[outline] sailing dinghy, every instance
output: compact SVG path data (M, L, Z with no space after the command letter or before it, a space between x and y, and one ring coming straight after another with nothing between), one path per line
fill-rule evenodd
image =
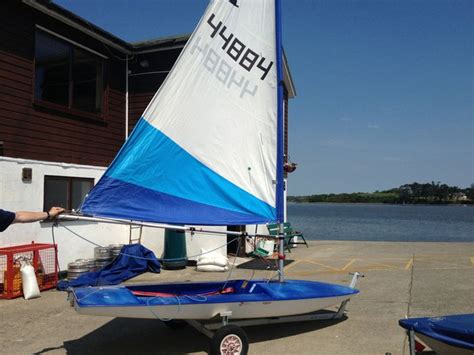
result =
M282 226L279 241L279 281L259 280L231 280L220 282L142 285L76 288L71 292L75 309L81 314L137 318L182 319L213 338L211 353L246 353L248 346L245 333L234 324L228 324L231 320L271 318L264 322L293 321L319 318L313 312L341 303L339 312L330 314L326 319L342 316L347 301L358 292L355 288L356 274L349 287L311 281L285 280L283 271L284 248L283 224L284 220L283 142L283 86L280 0L212 0L166 80L155 95L132 133L101 179L86 198L81 208L82 216L69 218L135 224L198 231L198 226L236 225L278 223ZM216 317L222 320L215 335L209 327L195 322Z
M200 320L208 320L225 313L231 313L230 319L247 319L271 317L279 317L306 313L326 308L342 302L359 291L348 287L319 282L296 280L287 280L283 282L260 280L231 280L227 282L179 283L168 283L149 285L86 287L74 290L77 312L82 314L132 318L157 318L179 320L193 319Z
M474 314L463 314L459 315L451 315L435 317L411 318L399 320L399 325L408 331L409 345L410 355L415 355L417 346L415 336L427 345L439 355L470 355L474 354Z

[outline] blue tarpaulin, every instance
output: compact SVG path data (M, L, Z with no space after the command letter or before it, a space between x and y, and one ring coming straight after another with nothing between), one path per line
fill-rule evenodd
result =
M465 349L474 350L474 314L464 314L460 315L453 315L437 317L416 318L404 319L399 321L400 326L408 330L413 330L428 337L453 346Z
M90 272L70 281L62 280L58 283L57 289L62 291L66 290L70 287L99 286L104 285L115 285L134 277L145 272L150 272L159 273L161 267L160 263L152 251L139 244L126 245L122 248L121 253L112 263L95 272Z

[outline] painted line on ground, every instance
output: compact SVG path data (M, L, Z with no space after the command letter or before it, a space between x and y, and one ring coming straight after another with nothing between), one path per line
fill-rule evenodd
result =
M417 267L418 270L470 270L474 267L470 266L464 267L437 267L425 268Z
M402 269L400 267L387 264L375 262L371 262L370 260L366 262L370 264L368 265L377 265L382 266L386 268L400 270Z
M343 271L350 267L356 260L359 260L355 258L356 259L353 259L346 264L341 270L343 270Z
M296 265L297 265L303 261L304 261L304 259L302 260L297 260L285 267L284 268L285 272L286 271L295 266Z
M310 263L325 267L326 268L336 271L340 271L340 269L327 265L311 260L304 259L304 261Z
M474 259L474 256L470 255L452 254L420 254L416 253L416 259L452 259L453 257L462 258L470 258ZM383 255L377 255L357 256L358 260L369 259L373 259L396 260L406 260L412 257L412 254L404 256L396 257L385 256ZM324 256L318 257L314 256L319 260L350 260L356 256L350 256L342 257L334 256L330 257Z
M348 271L336 270L331 270L324 269L320 270L310 270L292 271L288 272L287 275L298 276L307 276L317 274L348 274ZM369 269L368 269L361 268L356 270L360 272L381 271L401 271L399 270L383 268Z
M384 271L391 270L408 271L413 267L414 261L414 257L376 257L371 256L359 258L342 257L336 258L317 258L318 261L307 259L296 260L285 268L285 270L290 269L289 274L296 275L309 275L319 273L342 273L353 270L362 271ZM474 265L474 256L454 254L449 255L445 254L437 255L421 255L417 254L416 257L418 263L416 268L424 270L460 270L471 269ZM445 259L457 260L462 259L467 263L460 264L451 262ZM321 267L313 270L306 264L313 264ZM341 264L345 262L344 266L331 266L332 263ZM292 269L292 267L299 266L298 270ZM388 260L388 263L383 262Z
M313 270L309 270L291 271L286 274L296 276L307 276L315 274L324 273L324 274L328 273L333 274L347 274L348 271L338 270L317 269ZM388 268L357 268L357 271L361 272L380 271L397 271L408 272L408 270ZM472 267L465 267L461 268L423 268L419 270L472 270Z

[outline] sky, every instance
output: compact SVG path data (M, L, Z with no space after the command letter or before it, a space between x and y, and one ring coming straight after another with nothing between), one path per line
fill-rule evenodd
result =
M436 181L465 188L474 182L473 53L473 4L471 0L282 0L283 41L297 93L289 105L289 153L291 161L298 164L297 170L289 176L288 191L289 195L305 195L322 193L369 192L397 187L406 183ZM135 41L193 32L207 5L207 0L54 0L60 5L125 40Z

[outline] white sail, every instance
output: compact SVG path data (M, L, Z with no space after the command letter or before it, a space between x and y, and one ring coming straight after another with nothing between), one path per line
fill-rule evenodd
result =
M83 211L90 214L165 222L195 224L238 224L275 221L276 198L275 187L277 163L277 89L275 23L275 5L273 0L216 0L211 2L168 77L147 108L132 135L104 176L84 204ZM178 209L182 217L167 215L170 208ZM143 206L148 197L153 197L153 202L145 203L149 208ZM109 205L110 196L114 196L113 203Z

